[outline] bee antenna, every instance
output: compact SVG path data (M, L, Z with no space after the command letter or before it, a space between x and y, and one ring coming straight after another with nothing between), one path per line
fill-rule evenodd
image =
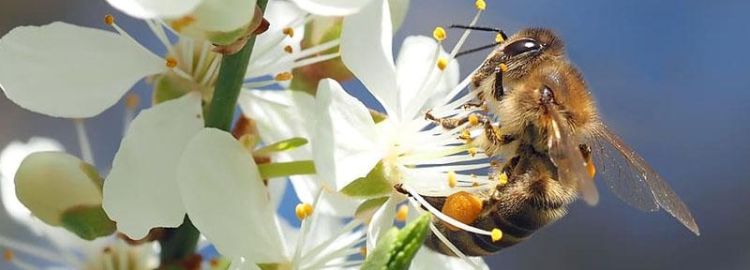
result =
M491 48L492 48L500 44L502 42L494 42L494 43L486 45L471 49L459 52L455 55L456 58L460 56L476 52Z
M507 40L507 35L503 30L496 28L490 27L476 26L458 25L454 24L449 26L449 28L463 29L468 30L473 30L491 32L495 32L501 35L504 40Z

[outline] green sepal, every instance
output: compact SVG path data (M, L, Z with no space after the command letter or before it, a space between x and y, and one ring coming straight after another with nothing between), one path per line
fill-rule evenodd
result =
M295 137L288 139L284 140L265 146L259 149L253 151L253 155L263 156L278 152L288 151L304 145L308 143L307 139L300 137Z
M109 219L106 214L101 205L95 206L82 206L73 208L66 211L62 214L61 219L62 227L75 234L81 238L89 241L97 238L112 235L116 230L116 226L115 222Z
M382 162L380 162L364 177L358 178L343 188L341 192L346 195L353 197L364 198L372 198L386 196L392 192L392 184L386 179Z
M371 219L375 212L386 202L389 197L385 195L385 197L376 198L367 200L362 203L358 207L355 211L354 217L358 219L363 221L367 221Z
M281 177L285 177L293 175L298 175L315 174L315 168L313 160L302 160L304 161L281 162L258 164L258 169L260 173L262 179L265 179Z
M154 78L154 86L152 99L154 104L158 104L174 99L178 98L189 92L194 86L194 83L190 82L190 81L172 74L167 73Z
M424 241L429 230L429 224L431 221L431 215L426 213L399 230L394 227L390 229L379 239L376 247L366 259L361 269L366 270L395 270L408 269L414 257Z

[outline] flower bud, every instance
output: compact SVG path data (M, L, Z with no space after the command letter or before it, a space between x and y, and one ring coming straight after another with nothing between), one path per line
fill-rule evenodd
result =
M223 1L215 0L205 0L194 10L189 14L181 17L172 19L168 21L169 25L178 33L198 39L204 39L220 46L227 46L245 38L254 32L257 27L261 24L262 20L261 12L256 7L256 1L250 0L227 0Z

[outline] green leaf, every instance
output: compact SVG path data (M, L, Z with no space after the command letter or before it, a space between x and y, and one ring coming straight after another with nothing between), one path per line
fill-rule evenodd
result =
M385 196L387 197L383 197L372 199L367 200L360 204L356 210L354 216L356 218L365 221L369 220L376 211L378 209L386 202L389 197Z
M81 206L70 209L63 213L61 218L62 226L69 231L86 240L93 240L99 237L108 236L115 232L116 228L116 223L109 219L100 204L97 206Z
M342 193L349 196L363 198L372 198L386 196L392 192L392 185L385 177L382 164L380 161L366 176L355 180L346 186L341 191Z
M316 174L314 163L312 160L303 160L305 161L282 162L258 164L258 169L262 178L265 179L290 176L293 175Z
M400 231L394 227L387 231L378 241L376 248L366 259L362 267L363 270L395 270L408 269L414 257L426 238L431 220L431 215L426 213L410 223L402 229Z
M280 141L253 151L253 155L263 156L278 152L288 151L304 145L308 143L307 139L299 137L295 137L281 141Z

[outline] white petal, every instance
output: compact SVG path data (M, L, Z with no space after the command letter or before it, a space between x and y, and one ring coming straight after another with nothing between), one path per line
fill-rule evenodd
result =
M433 251L426 247L422 247L417 253L412 262L410 269L419 270L437 270L444 269L448 270L457 269L476 269L473 265L460 258L447 256ZM475 265L480 267L477 269L485 269L489 270L488 266L481 257L470 257L469 259Z
M192 137L203 128L203 124L200 93L192 92L178 99L168 101L141 112L132 122L113 161L113 167L104 185L104 208L109 216L117 222L118 230L135 239L143 238L152 227L176 227L182 223L185 212L180 195L176 188L176 168L184 148Z
M367 250L374 250L380 237L388 230L392 227L396 212L395 208L398 202L395 198L391 197L373 214L373 216L368 226L367 241Z
M256 0L203 0L201 4L193 11L192 15L195 19L195 27L210 32L212 31L227 32L236 30L248 24L254 16L256 4ZM161 0L153 0L156 1L163 1Z
M438 43L432 38L424 36L410 36L405 39L401 47L396 63L396 67L400 92L400 100L405 118L411 118L415 115L406 115L407 111L416 113L420 113L424 110L434 107L436 102L442 101L448 93L458 84L459 78L459 66L457 61L450 62L446 69L442 71L437 68L437 60L436 55ZM439 56L448 59L449 54L440 48Z
M388 0L390 8L391 18L392 16L393 31L395 32L401 25L405 19L409 8L410 0Z
M316 111L313 115L317 118L315 134L313 136L313 153L318 176L327 181L338 191L357 178L366 176L380 159L384 156L384 148L379 140L374 122L367 108L360 101L346 93L336 81L329 79L320 80L316 98Z
M377 2L382 0L306 0L291 0L303 9L313 14L325 16L344 16L353 14L358 12L370 2Z
M269 199L268 194L252 157L229 133L214 128L206 128L199 132L186 147L177 171L179 186L188 215L197 228L213 243L222 254L231 258L242 257L252 262L261 263L282 262L286 260L280 226L277 222L274 209Z
M378 100L385 109L389 116L398 118L399 107L398 90L392 48L392 27L388 1L373 1L359 13L345 18L343 24L341 47L341 56L344 63Z
M0 192L2 203L10 217L21 223L28 224L35 222L32 217L30 212L18 199L15 193L15 184L14 179L16 172L24 158L30 154L35 152L48 151L63 151L64 149L60 143L52 139L41 137L33 137L26 143L17 141L13 141L4 148L0 154Z
M60 117L83 118L97 115L114 104L138 81L145 76L165 71L166 67L163 60L126 38L111 32L56 22L49 25L39 27L35 26L17 27L0 40L0 84L8 98L20 106L32 111L52 116Z
M204 0L107 0L108 3L119 10L122 11L131 16L139 18L172 18L185 15L197 7Z
M252 118L256 121L261 137L267 143L271 143L294 137L308 138L308 144L296 149L275 154L271 159L282 162L289 161L311 160L313 158L312 151L313 142L311 136L314 131L315 119L311 117L315 113L314 108L315 102L314 97L303 91L262 91L246 90L240 95L239 104L245 116ZM358 205L358 201L335 192L324 192L314 209L318 212L330 215L341 216L351 215ZM296 193L300 201L312 204L323 183L317 175L300 175L289 177ZM334 186L328 186L326 190L334 190Z

